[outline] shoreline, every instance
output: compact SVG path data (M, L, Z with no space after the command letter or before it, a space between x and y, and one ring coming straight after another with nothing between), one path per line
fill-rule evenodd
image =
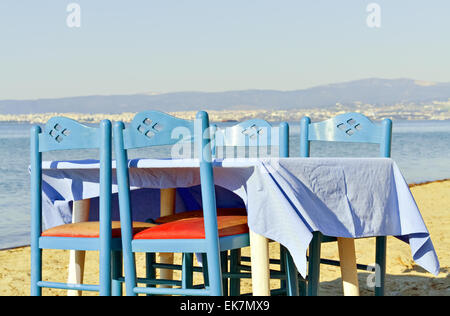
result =
M23 248L30 247L29 243L28 245L14 246L8 248L4 248L0 249L0 251L16 250L19 249Z
M409 188L420 186L427 185L427 184L440 183L450 181L450 178L444 178L446 179L434 180L421 182L408 184Z

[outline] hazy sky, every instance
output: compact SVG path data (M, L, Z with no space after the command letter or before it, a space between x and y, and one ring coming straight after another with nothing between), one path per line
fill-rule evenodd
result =
M373 77L388 78L409 78L430 81L450 82L450 0L380 0L376 1L350 0L136 0L129 1L103 0L0 0L0 99L23 99L60 97L99 94L122 94L195 90L200 91L215 91L255 89L295 90L323 84ZM370 28L366 21L369 14L366 10L369 3L377 3L381 9L381 28ZM81 28L67 26L67 7L72 2L80 5Z

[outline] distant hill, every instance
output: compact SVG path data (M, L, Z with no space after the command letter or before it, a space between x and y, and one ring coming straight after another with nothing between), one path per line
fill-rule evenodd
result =
M400 103L407 104L411 103L420 104L435 101L447 101L450 97L450 83L434 83L418 81L407 79L365 79L355 81L319 86L307 89L291 91L263 90L252 90L217 92L182 92L147 95L147 94L100 96L88 96L51 99L25 100L6 100L0 101L0 114L21 114L59 112L96 113L110 113L135 112L154 109L170 112L194 110L228 110L237 109L241 110L264 109L268 110L316 108L332 108L338 103L345 105L351 105L357 102L372 104L380 107Z

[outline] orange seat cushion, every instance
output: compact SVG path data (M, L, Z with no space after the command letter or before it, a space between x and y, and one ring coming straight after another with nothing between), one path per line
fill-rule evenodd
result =
M65 237L88 238L99 238L99 222L81 222L79 223L67 224L59 226L54 227L45 231L40 235L43 237ZM156 225L154 224L142 222L133 222L133 232L134 234L154 226ZM112 221L112 238L117 238L121 236L120 221Z
M161 217L155 220L155 223L160 224L162 224L182 219L201 217L203 216L203 211L201 210L194 210L196 211L192 211L184 212L172 215ZM217 216L246 216L247 214L246 209L244 208L219 208L217 211Z
M195 218L191 218L183 219L159 225L142 231L134 235L134 239L204 239L205 237L204 222L203 217L197 217ZM219 237L223 237L241 234L248 233L249 229L247 223L247 216L218 216L217 218L219 234Z

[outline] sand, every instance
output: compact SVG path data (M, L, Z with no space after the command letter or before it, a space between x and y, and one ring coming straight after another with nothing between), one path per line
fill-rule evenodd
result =
M388 237L387 273L386 284L386 295L395 296L423 296L434 295L445 296L450 295L450 245L446 236L450 231L450 180L412 186L411 189L429 231L440 261L441 269L437 277L430 274L413 262L409 246L393 237ZM30 281L30 247L24 247L15 249L0 251L0 296L22 296L29 295ZM57 250L44 250L43 279L58 282L65 282L67 276L68 252ZM321 265L321 276L320 295L342 295L342 289L339 268L325 265ZM359 263L373 264L375 249L374 238L356 240L356 250ZM86 262L85 283L94 284L98 281L98 252L88 252L86 256ZM374 291L369 285L373 278L369 272L359 271L358 275L360 284L361 295L373 295ZM336 243L322 245L322 257L338 259L338 252ZM66 295L66 291L51 289L43 289L43 295ZM243 280L242 285L242 293L251 292L251 280ZM144 264L143 256L137 255L138 274L142 275ZM278 249L277 244L271 244L271 253L275 258ZM275 288L279 285L279 281L273 280L270 285ZM195 275L196 282L202 282L201 274ZM92 292L84 292L83 295L98 295ZM244 254L248 254L250 249L244 249ZM175 277L179 277L179 273L175 273ZM181 256L177 255L176 260Z

